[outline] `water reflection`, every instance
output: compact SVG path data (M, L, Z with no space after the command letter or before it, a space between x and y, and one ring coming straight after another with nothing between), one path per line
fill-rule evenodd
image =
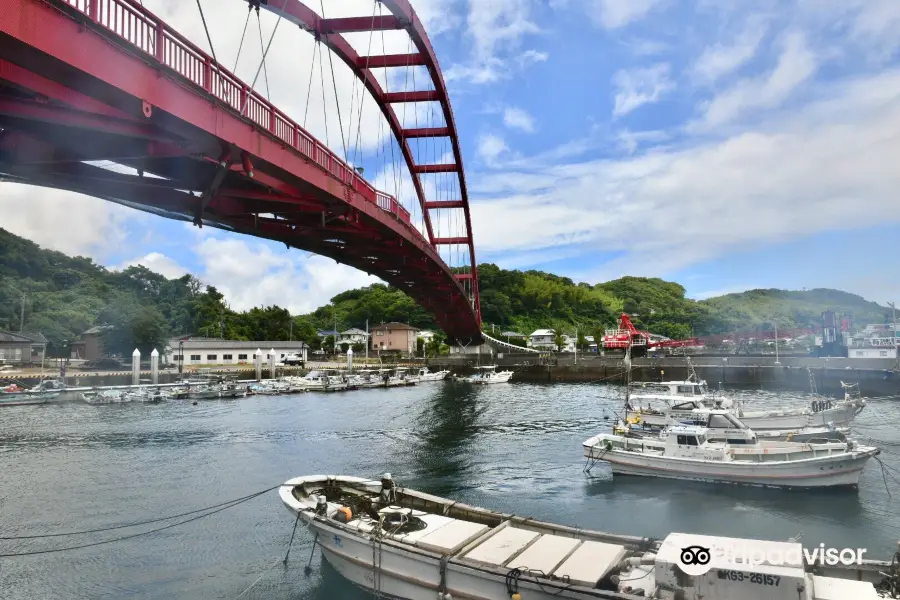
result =
M479 389L470 384L454 382L435 388L415 420L418 442L413 449L414 466L418 476L415 485L439 495L449 495L461 488L471 465L473 440L478 432L478 421L485 408L479 401Z

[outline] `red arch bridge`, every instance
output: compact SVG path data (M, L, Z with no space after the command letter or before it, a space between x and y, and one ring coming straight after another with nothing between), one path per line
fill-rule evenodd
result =
M251 0L248 23L254 4L313 35L322 73L325 48L352 71L362 99L363 87L380 111L380 121L390 129L391 153L411 182L414 196L405 206L397 197L376 189L348 161L341 158L265 98L263 94L217 61L208 29L211 56L145 8L140 0L0 0L0 179L74 191L166 216L273 240L331 258L374 275L403 290L428 310L451 339L465 345L481 342L478 280L462 157L448 95L433 48L420 21L407 0L381 0L371 15L325 19L299 0ZM347 34L365 32L383 37L385 31L409 33L407 54L359 54L350 43ZM430 102L440 117L438 125L408 128L397 107L416 106ZM428 72L418 87L390 90L388 83L399 78L375 75L398 67ZM444 161L416 162L422 153L413 146L440 140L449 147ZM430 174L450 183L437 194L423 183ZM442 232L438 215L453 213L456 231ZM241 0L219 2L220 12L233 3L240 19L249 7ZM260 26L261 68L266 66ZM425 197L428 188L438 197Z

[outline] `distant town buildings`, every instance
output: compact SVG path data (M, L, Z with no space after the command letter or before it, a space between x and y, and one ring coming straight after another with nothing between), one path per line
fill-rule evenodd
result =
M368 340L368 334L364 331L357 328L352 328L339 333L338 343L359 344L366 344Z
M416 351L417 329L407 324L393 322L376 326L371 329L371 347L372 351L391 352L406 354L415 354Z

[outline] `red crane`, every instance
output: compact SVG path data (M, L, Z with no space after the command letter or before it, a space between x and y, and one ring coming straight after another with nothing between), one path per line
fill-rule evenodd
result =
M622 312L617 329L611 329L606 331L602 339L602 345L605 350L625 350L630 344L633 352L639 352L654 348L672 348L692 346L699 346L702 342L697 338L693 338L681 340L672 340L636 328L632 322L628 314Z

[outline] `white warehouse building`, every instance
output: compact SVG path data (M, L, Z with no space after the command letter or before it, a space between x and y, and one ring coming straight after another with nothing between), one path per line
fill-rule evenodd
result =
M254 356L258 348L262 351L264 364L268 361L268 355L272 349L275 353L276 362L283 362L288 355L298 355L305 363L308 359L308 345L301 341L235 341L211 338L170 339L165 358L165 363L177 365L182 361L182 352L184 366L210 366L254 364Z

